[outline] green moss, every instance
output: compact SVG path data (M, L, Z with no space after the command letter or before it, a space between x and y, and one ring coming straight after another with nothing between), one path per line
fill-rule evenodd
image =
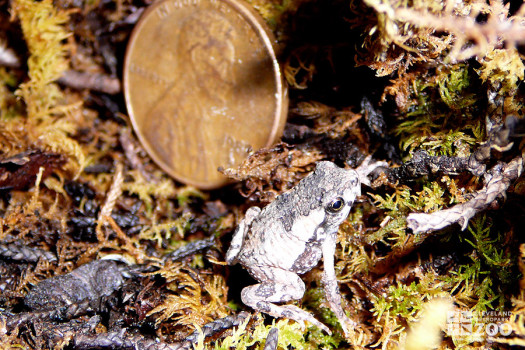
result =
M404 237L406 237L406 217L402 216L399 216L388 221L388 223L366 237L367 243L371 244L376 243L380 241L387 242L387 238L392 236L396 237L394 241L400 243L404 242Z
M292 12L296 10L301 1L299 0L248 0L248 1L267 23L271 29L275 32L277 29L281 21L281 17L287 12Z
M442 101L450 108L455 111L459 111L472 106L478 101L479 97L476 97L470 89L472 77L469 73L468 64L458 64L456 65L451 65L441 66L436 77L438 90Z
M167 240L169 246L175 249L186 243L182 239L189 228L193 217L190 213L186 213L178 218L161 223L153 224L148 228L144 229L140 234L139 238L141 239L154 241L158 247L162 247ZM172 234L176 231L176 235Z
M307 336L307 339L310 344L312 349L326 349L324 350L333 349L339 349L341 345L343 339L339 332L337 334L329 335L325 332L317 328L311 328Z
M485 215L478 215L469 225L468 230L472 235L472 239L464 238L475 250L477 253L475 257L480 264L480 270L487 270L488 277L483 278L476 293L479 298L477 308L484 312L486 306L492 308L492 306L503 307L506 302L505 291L518 282L519 276L515 272L516 262L512 258L511 246L506 241L505 235L499 232L493 232L492 228L492 224L488 222ZM498 303L493 305L494 300Z
M186 186L179 189L178 189L176 197L180 207L184 207L188 205L193 199L197 198L202 200L206 200L208 199L208 195L201 191L191 186Z
M409 155L420 149L424 150L431 155L464 156L471 153L474 145L481 140L484 133L482 119L471 120L467 123L459 122L460 126L449 125L458 121L452 122L448 120L450 116L445 115L427 114L418 116L402 122L396 127L395 132L400 138L400 147Z
M138 171L131 171L126 174L131 177L133 181L128 181L122 184L122 189L132 195L137 195L144 204L146 208L146 212L148 217L152 215L154 208L155 199L165 199L180 195L183 199L186 193L186 188L176 189L173 179L163 178L155 182L149 181ZM174 208L166 208L170 210Z
M390 241L395 245L403 244L406 240L406 216L412 212L432 212L443 208L449 201L449 194L446 187L435 181L431 182L421 182L422 190L414 192L413 188L403 185L398 185L394 193L381 195L377 194L369 194L374 200L377 207L384 210L383 216L390 218L386 223L375 232L367 236L367 242L370 243L381 241L385 242Z
M14 74L9 73L6 68L0 66L0 120L6 121L14 118L20 115L23 109L20 102L16 98L10 90L17 86L18 82Z
M440 66L434 75L423 74L411 84L411 106L406 113L400 116L400 121L393 132L400 138L400 146L408 155L419 149L423 149L432 155L465 156L471 153L472 147L484 138L484 120L477 110L477 106L484 103L484 92L475 89L479 89L479 79L466 63L461 64Z
M475 291L478 281L489 273L481 270L481 263L477 260L473 260L473 262L468 264L463 264L458 267L457 271L451 271L451 274L443 278L443 280L454 285L451 292L458 301L467 302L472 301L471 297L476 294Z
M53 81L57 80L68 67L68 62L66 58L68 50L64 43L65 39L70 36L65 27L69 19L69 13L55 9L51 0L38 1L26 0L17 0L12 4L16 14L20 20L21 26L31 55L27 61L30 80L20 86L17 94L23 98L27 106L27 110L29 118L44 118L52 114L54 109L59 103L63 95Z
M330 338L337 337L329 340L330 343L338 343L343 339L340 337L342 330L339 321L334 313L327 305L323 288L319 287L307 289L303 298L303 304L306 309L315 311L315 316L321 322L327 325L331 330L338 329L338 334L328 337ZM316 335L314 338L315 339L317 335L320 336L324 333L313 326L310 330Z
M505 271L502 270L511 264L510 252L504 250L502 244L504 240L501 234L498 233L495 238L491 238L491 230L492 224L488 223L485 215L480 215L473 219L468 228L473 237L472 239L465 238L466 243L467 242L479 252L481 256L481 260L490 268L497 271L498 275Z
M479 312L495 309L502 309L509 304L507 293L517 284L520 276L516 272L516 262L512 258L511 248L506 242L505 236L498 232L493 232L491 224L485 215L479 215L472 219L468 228L471 237L463 236L462 240L474 248L469 257L471 261L460 266L448 276L442 279L454 285L451 291L457 299L467 304L474 310Z
M29 135L28 139L34 143L33 147L49 149L54 152L68 155L68 161L64 169L69 171L78 177L88 162L79 143L69 136L76 132L77 120L73 117L75 112L79 109L81 102L70 104L66 103L63 93L55 82L69 66L68 58L69 48L65 40L72 34L65 28L69 20L69 12L55 8L51 0L36 1L30 0L18 0L13 2L12 6L14 14L19 19L24 37L30 53L27 63L29 80L20 85L15 93L23 100L26 106L27 121L23 128Z
M513 48L514 49L495 49L491 51L484 57L482 67L476 71L484 82L488 82L492 85L498 87L502 93L506 94L510 93L511 94L515 93L518 86L524 79L524 75L525 67L521 58L517 50Z
M414 321L416 315L421 309L424 301L427 297L424 288L419 284L414 282L407 286L402 284L392 285L388 288L386 295L380 296L372 301L374 305L372 311L377 320L384 318L394 318L399 322Z
M228 350L233 348L241 350L248 349L259 349L263 349L267 337L270 330L275 327L278 329L278 347L282 349L290 348L299 349L314 349L314 347L306 341L300 328L300 325L292 321L283 319L276 322L275 321L270 325L265 325L260 315L255 321L254 329L247 330L250 318L237 327L231 335L218 342L213 346L204 346L202 342L193 347L197 350L211 349L220 350Z

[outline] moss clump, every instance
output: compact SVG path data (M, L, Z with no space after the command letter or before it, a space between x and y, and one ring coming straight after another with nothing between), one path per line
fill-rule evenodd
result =
M471 261L461 265L444 280L454 285L452 291L458 300L474 302L470 309L480 312L491 310L505 310L509 305L508 293L512 291L520 276L516 272L516 260L512 256L512 248L504 243L507 238L500 233L491 231L492 226L484 215L480 215L473 219L468 228L471 236L461 238L475 249L468 255Z
M19 19L30 54L27 62L29 81L20 85L19 89L17 94L23 98L27 106L27 114L30 119L41 119L51 116L63 100L63 95L54 81L56 81L68 67L67 57L69 50L64 41L71 35L65 27L69 20L69 12L57 10L53 5L52 1L48 0L39 2L30 0L20 0L13 3L14 13Z

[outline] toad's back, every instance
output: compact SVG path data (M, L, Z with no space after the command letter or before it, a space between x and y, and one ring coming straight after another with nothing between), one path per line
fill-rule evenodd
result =
M346 217L348 213L340 215L336 220L327 211L327 203L331 203L335 198L340 198L344 202L344 197L352 202L359 191L359 182L355 171L342 169L334 166L318 166L315 172L305 178L293 189L277 197L275 201L264 208L253 220L247 228L240 253L236 259L243 265L257 278L257 271L266 267L277 267L298 273L304 273L316 266L321 257L321 245L324 240L325 235L331 232L335 233L339 225Z

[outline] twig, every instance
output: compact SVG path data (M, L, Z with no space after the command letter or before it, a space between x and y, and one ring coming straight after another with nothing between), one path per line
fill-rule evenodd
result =
M276 350L278 345L278 328L273 327L269 332L267 336L266 341L264 346L264 350Z
M195 344L204 333L204 337L212 336L227 329L237 326L246 320L249 314L243 311L239 314L222 318L204 325L201 332L196 331L181 342L175 343L167 343L152 339L147 339L140 335L126 334L126 329L122 329L115 331L93 335L78 334L73 338L72 347L76 349L119 349L142 350L188 350L193 348L192 344Z
M107 194L105 202L99 214L98 219L98 223L96 228L97 238L102 242L104 237L102 231L102 226L107 222L107 218L110 217L116 202L116 201L120 196L122 192L122 185L124 181L123 170L123 166L119 163L116 167L115 172L114 179L112 184Z
M57 257L52 253L39 248L33 247L24 246L19 243L11 243L9 244L0 244L0 256L16 261L31 262L36 262L41 258L51 262L57 261Z
M92 306L92 302L88 299L83 300L83 301L64 306L42 311L37 311L25 312L9 316L6 322L6 329L10 331L26 323L45 320L63 321L82 316L95 311Z
M469 158L468 167L471 172L476 176L480 176L484 174L486 169L484 163L491 158L491 151L494 150L501 152L507 151L512 147L514 143L512 140L515 130L518 125L519 121L515 116L508 116L503 124L498 126L491 126L489 120L487 120L488 137L487 141L481 144L472 154Z
M185 338L185 342L196 343L201 336L204 335L204 338L211 336L230 328L238 326L242 323L249 317L249 313L245 312L241 312L235 315L225 317L211 322L204 325L200 331L197 330L187 337Z
M365 185L371 186L370 180L368 177L371 173L375 172L377 168L384 168L388 167L388 163L381 161L376 161L372 162L372 157L368 156L355 170L357 172L360 182Z
M211 247L215 244L215 236L210 237L202 240L191 242L176 250L164 256L163 259L165 261L178 261L188 256L195 254L200 251L207 249Z
M191 344L179 343L170 344L152 339L147 339L139 335L126 334L126 329L119 329L121 330L93 335L79 334L73 337L72 347L76 349L101 349L146 350L174 350L191 349Z
M516 128L518 124L518 119L513 116L508 116L503 124L490 129L487 141L483 143L468 157L431 156L422 150L415 152L412 159L406 162L399 167L389 169L385 172L390 182L404 181L421 176L439 173L444 174L457 174L468 171L477 176L485 175L486 167L485 163L491 159L491 154L492 150L503 152L509 150L514 144L512 140Z
M507 164L500 162L486 173L485 178L485 187L476 194L473 199L465 203L459 204L451 208L438 211L430 214L420 213L413 213L408 215L407 220L407 225L416 233L438 230L454 223L460 223L462 230L466 229L469 220L477 213L485 209L499 196L504 196L510 184L522 174L524 158L521 156L515 158Z
M126 157L130 163L132 168L138 170L145 179L149 182L154 182L152 175L145 170L142 160L138 156L139 149L134 143L133 137L129 128L123 128L119 134L119 140L122 147L124 151Z
M431 156L424 151L420 150L415 152L412 158L399 167L390 169L387 171L387 175L390 182L394 183L399 180L402 181L436 173L449 174L458 174L468 170L469 158L463 157Z
M119 79L105 74L85 72L82 72L74 70L66 70L58 80L59 83L77 90L87 89L101 92L109 94L115 94L120 93L121 87Z

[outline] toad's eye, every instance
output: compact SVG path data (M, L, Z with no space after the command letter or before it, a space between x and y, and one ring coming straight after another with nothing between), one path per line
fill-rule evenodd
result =
M344 207L345 203L344 199L340 197L336 197L327 207L327 210L333 213L335 213L339 211Z

